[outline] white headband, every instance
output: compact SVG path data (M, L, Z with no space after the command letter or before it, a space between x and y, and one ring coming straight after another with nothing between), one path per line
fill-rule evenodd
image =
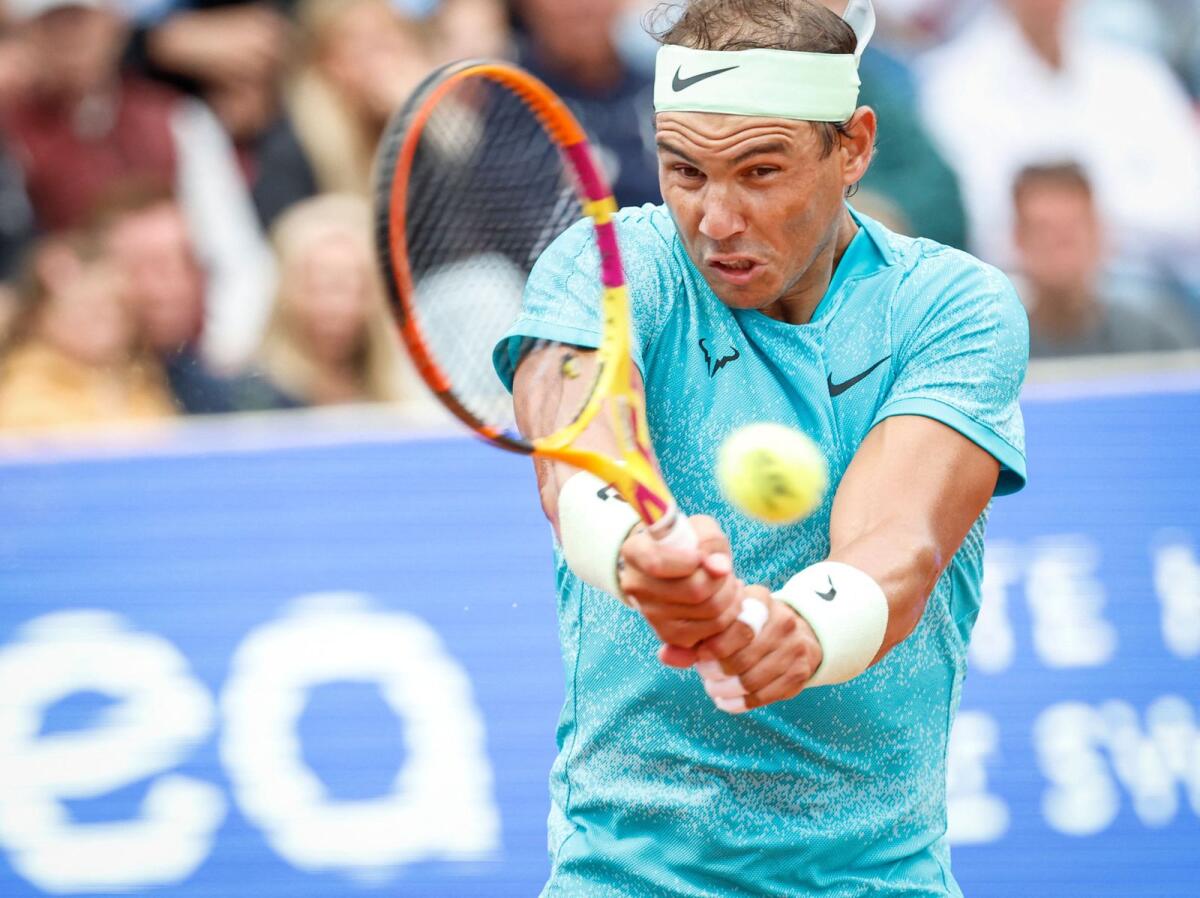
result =
M654 96L656 112L685 111L829 122L846 122L856 109L859 88L858 61L875 31L875 15L871 0L850 0L843 17L855 32L857 43L855 54L827 54L764 49L733 51L700 50L676 45L665 45L658 50Z

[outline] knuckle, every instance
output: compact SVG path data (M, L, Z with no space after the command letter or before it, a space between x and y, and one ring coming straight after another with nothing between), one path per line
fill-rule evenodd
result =
M730 601L725 603L721 611L721 619L725 622L726 626L731 626L734 622L738 620L742 612L741 603Z
M784 616L780 617L780 631L783 636L789 637L796 633L798 629L798 624L795 614L789 614Z
M702 615L702 619L713 621L719 627L718 632L725 630L735 617L730 616L724 603L717 598L710 596L696 606L696 611Z
M731 648L722 634L720 634L705 641L705 647L711 655L713 659L723 664L724 660L732 654Z
M771 676L759 666L755 666L739 674L743 685L749 692L754 693L759 691L771 681Z
M618 582L623 592L627 595L637 599L640 601L649 599L650 595L647 591L645 581L635 576L623 575L619 578Z
M748 658L744 651L736 651L723 661L722 665L729 675L742 676L748 672L753 665L752 659Z
M687 585L687 595L696 605L702 605L709 602L715 598L715 592L711 581L706 574L698 573L690 578Z

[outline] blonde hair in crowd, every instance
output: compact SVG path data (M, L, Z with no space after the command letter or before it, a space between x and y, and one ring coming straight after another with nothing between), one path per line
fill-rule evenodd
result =
M311 354L296 313L295 300L303 285L303 263L310 249L330 239L349 239L360 252L369 296L362 337L355 361L362 397L369 401L394 401L408 397L402 384L404 367L394 325L387 309L381 280L374 261L369 204L354 195L328 194L296 204L279 218L271 233L279 268L279 284L273 310L264 335L260 356L265 371L276 384L299 399L311 400L321 365Z
M382 122L372 124L369 112L352 104L322 70L322 63L336 38L336 31L348 14L362 6L382 7L395 17L399 28L413 31L413 40L418 41L417 28L404 20L388 0L302 0L295 9L302 40L304 62L291 79L287 90L289 111L294 129L312 166L320 190L324 192L353 193L369 198L372 164Z

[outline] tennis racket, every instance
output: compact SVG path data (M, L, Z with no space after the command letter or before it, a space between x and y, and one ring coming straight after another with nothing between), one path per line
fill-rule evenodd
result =
M388 125L377 157L376 241L392 307L404 342L422 378L447 409L483 439L504 450L567 463L609 483L633 507L655 537L688 547L697 543L689 521L679 510L655 465L643 402L633 379L629 301L613 218L618 206L593 157L583 129L562 101L543 83L516 66L495 62L466 62L447 65L428 77ZM544 433L521 433L510 395L492 367L492 350L520 314L524 281L543 250L569 226L589 218L601 272L594 291L604 331L592 365L576 365L580 348L564 344L554 363L539 369L539 381L560 378L568 390L546 383L546 394L577 397L559 429ZM595 426L608 427L612 453L581 446L581 435ZM520 361L555 344L527 339L520 349Z

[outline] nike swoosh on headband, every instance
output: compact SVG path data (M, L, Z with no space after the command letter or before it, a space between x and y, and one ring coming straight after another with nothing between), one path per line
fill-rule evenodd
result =
M713 77L739 68L739 66L734 66L710 71L686 78L681 78L681 65L675 73L672 83L672 87L673 91L678 92L682 91L695 84Z

